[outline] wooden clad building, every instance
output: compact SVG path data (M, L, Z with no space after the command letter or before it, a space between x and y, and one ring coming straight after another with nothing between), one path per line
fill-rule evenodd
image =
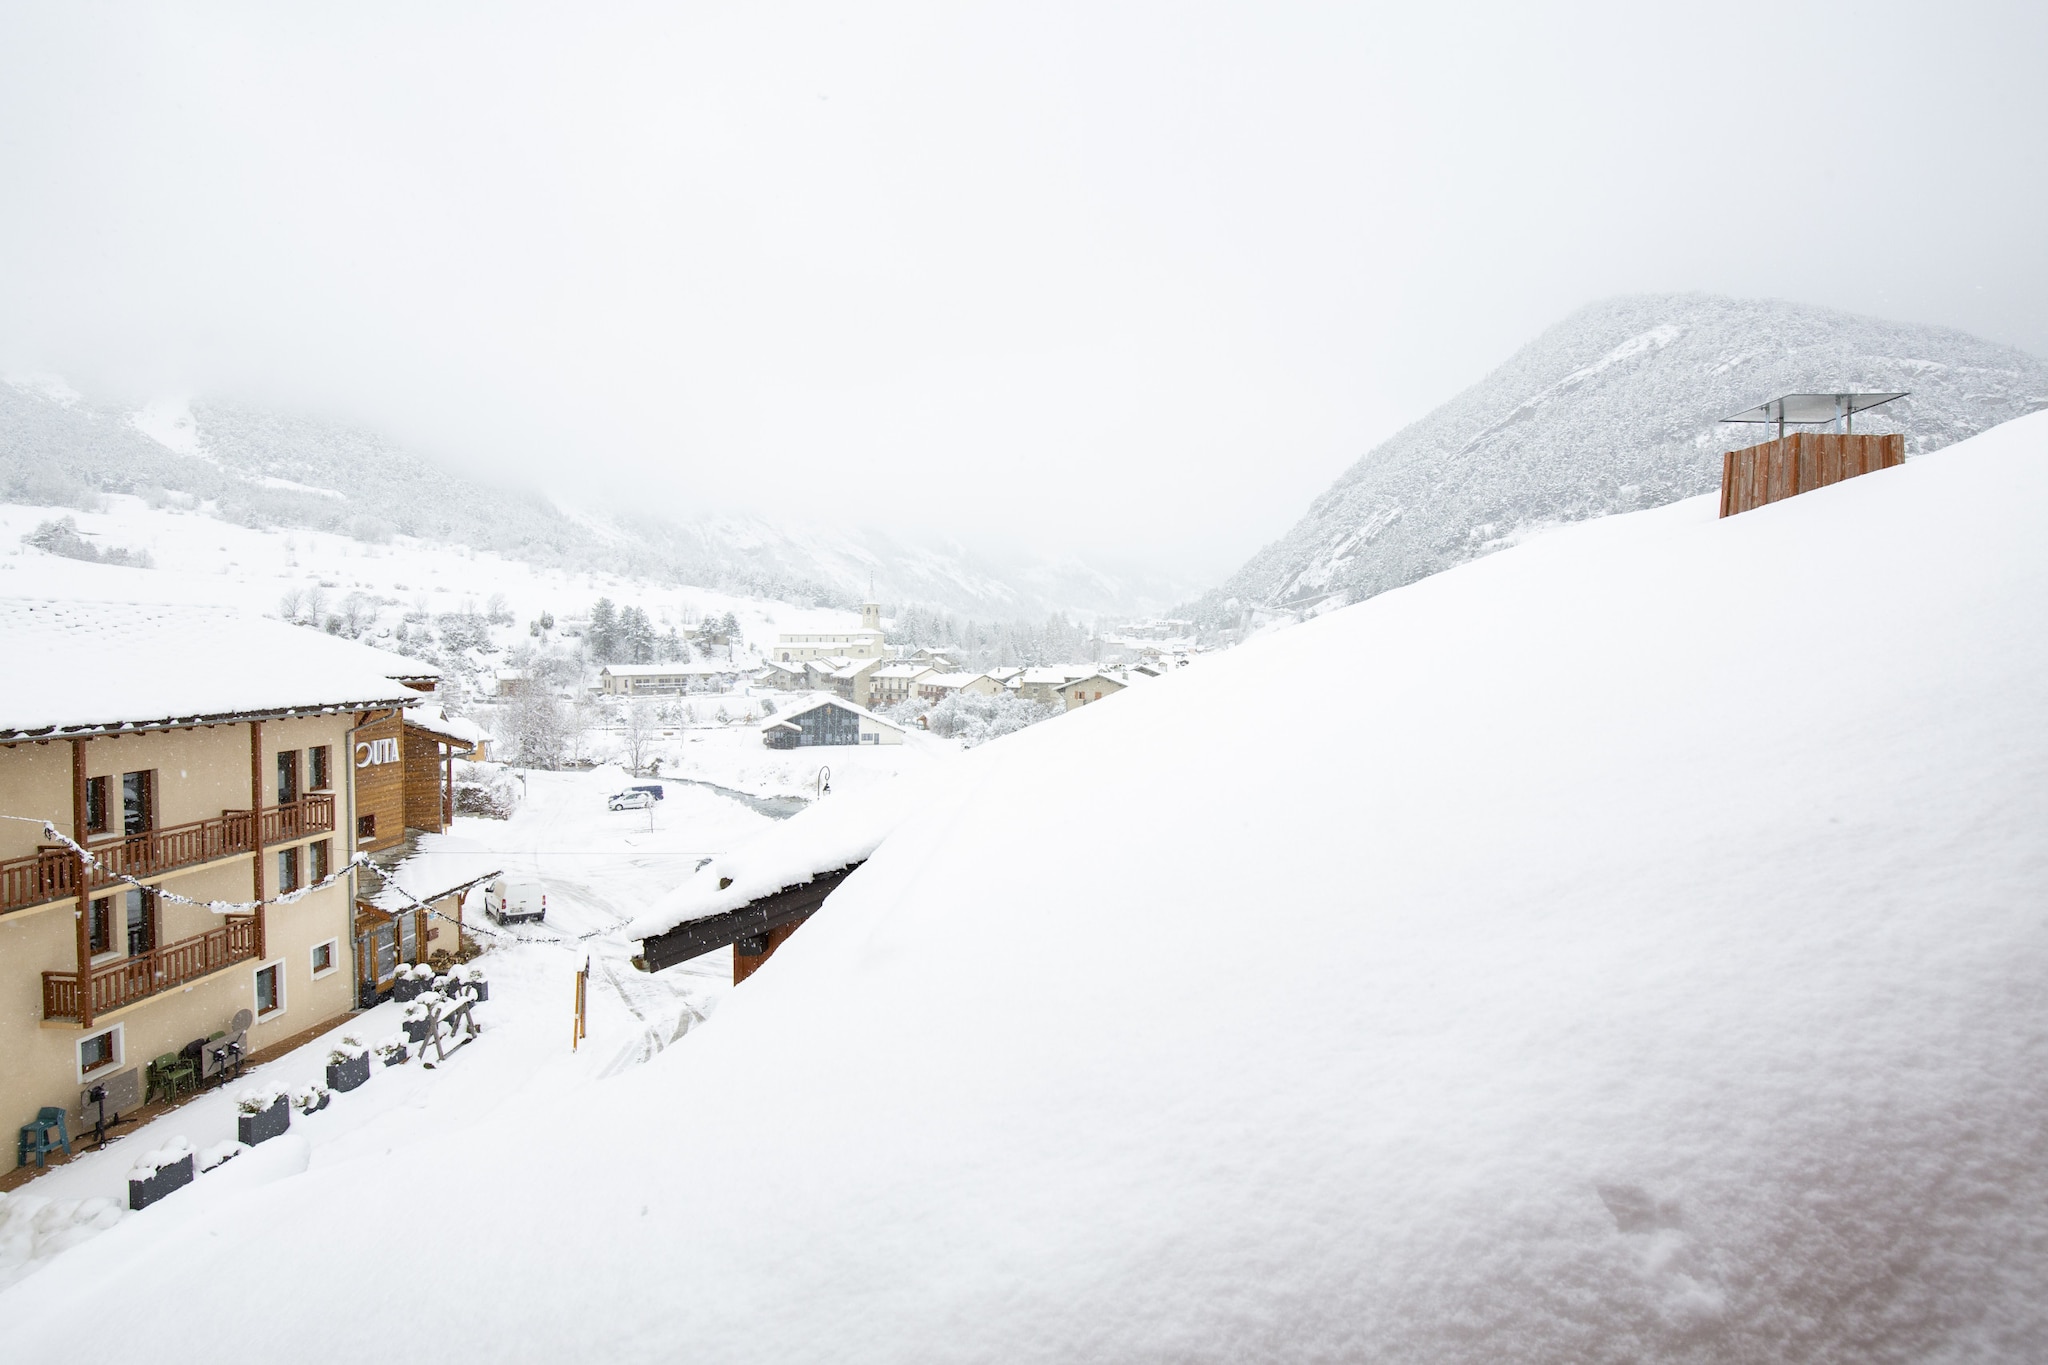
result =
M246 1043L252 1051L343 1014L352 1006L350 842L356 807L349 754L364 719L404 705L418 694L394 677L394 656L317 633L209 608L0 599L0 626L11 647L0 654L0 813L19 818L0 821L0 1056L0 1114L27 1118L46 1105L83 1117L85 1091L105 1086L115 1110L141 1103L152 1062L251 1014Z

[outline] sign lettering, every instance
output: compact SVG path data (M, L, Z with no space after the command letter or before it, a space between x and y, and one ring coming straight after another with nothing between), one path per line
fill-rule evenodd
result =
M399 762L401 757L399 742L395 737L357 743L355 747L355 766L359 769L373 766Z

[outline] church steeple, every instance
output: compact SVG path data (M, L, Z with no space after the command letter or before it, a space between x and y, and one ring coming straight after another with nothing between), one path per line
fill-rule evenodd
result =
M880 605L870 600L861 604L861 629L865 631L881 631Z

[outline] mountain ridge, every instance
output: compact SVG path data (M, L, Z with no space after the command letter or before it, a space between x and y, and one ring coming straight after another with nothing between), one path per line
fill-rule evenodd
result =
M1546 526L1666 503L1718 488L1721 451L1751 443L1753 429L1726 428L1719 419L1785 392L1901 389L1910 396L1858 419L1859 430L1904 432L1910 458L2048 405L2048 361L1953 329L1896 322L1786 301L1692 293L1631 295L1599 301L1564 317L1470 387L1368 451L1315 500L1292 529L1259 551L1223 584L1183 610L1211 628L1252 625L1260 616L1301 614L1363 599L1515 542Z
M1024 620L1065 613L1088 615L1144 614L1186 595L1188 585L1166 577L1084 561L977 549L951 537L915 537L864 526L828 527L776 522L758 515L573 506L531 485L492 482L455 471L362 428L245 404L210 399L188 405L153 403L138 411L90 399L50 377L14 377L0 384L0 499L33 505L88 506L110 491L195 500L217 515L248 525L304 527L377 543L395 534L448 540L546 566L568 563L812 606L851 607L872 591L890 603L936 608L970 618Z

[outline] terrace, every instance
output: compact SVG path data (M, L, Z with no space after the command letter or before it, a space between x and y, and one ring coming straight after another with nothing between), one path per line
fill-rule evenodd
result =
M114 885L123 877L146 879L252 853L257 848L251 811L229 810L214 818L139 833L89 847L99 866L85 868L88 893ZM79 863L69 849L60 845L43 847L33 854L0 863L0 914L78 896ZM321 792L284 805L264 808L261 813L261 843L264 847L334 830L335 796Z
M227 915L220 927L86 972L91 1017L96 1018L153 995L191 983L227 967L259 956L259 928L255 915ZM79 973L45 971L42 975L44 1020L77 1020L87 1016L82 1012Z

